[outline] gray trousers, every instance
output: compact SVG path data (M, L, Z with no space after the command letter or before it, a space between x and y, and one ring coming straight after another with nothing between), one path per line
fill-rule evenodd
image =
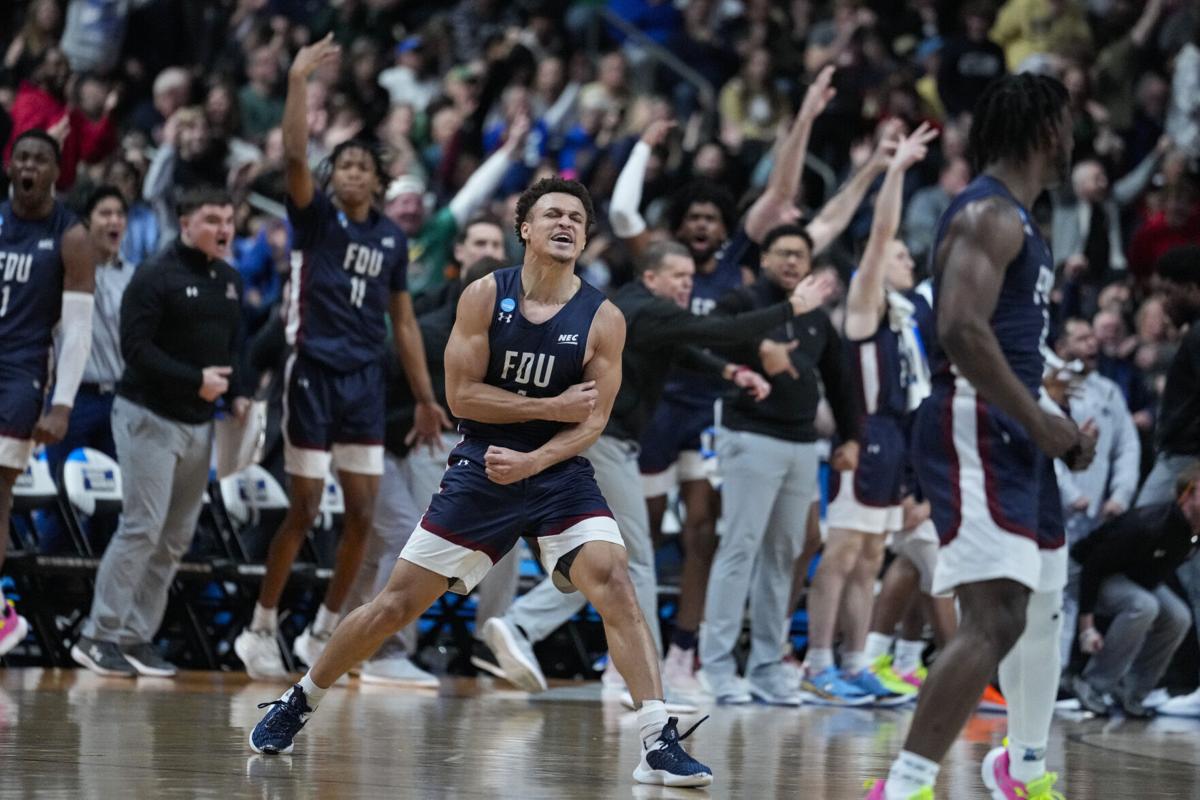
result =
M734 650L742 628L745 607L749 599L751 622L751 652L745 673L777 664L781 659L794 564L802 549L808 511L817 487L818 460L816 444L792 442L762 435L722 428L718 433L717 450L722 478L722 517L725 524L714 559L706 596L705 620L700 629L699 654L705 671L719 678L731 676L737 671Z
M118 396L112 410L112 428L122 475L123 501L121 522L100 563L92 607L81 633L90 638L126 645L150 642L161 624L177 565L192 542L208 479L212 445L213 424L190 425L165 418Z
M1198 461L1196 456L1159 453L1152 471L1147 477L1140 490L1136 500L1137 507L1169 502L1175 498L1175 486L1176 482L1185 469ZM1177 573L1185 590L1198 633L1200 633L1200 557L1193 557L1180 566Z
M398 556L410 538L431 498L438 490L449 452L460 438L457 434L443 434L442 447L432 456L426 448L411 451L403 460L389 453L385 457L370 538L364 560L350 595L347 611L369 601L386 587ZM516 593L519 563L518 554L515 549L499 561L477 589L476 629L491 617L502 615L511 603ZM417 622L414 621L381 646L380 655L395 653L412 656L417 649Z
M601 436L598 441L582 454L593 465L597 483L615 518L628 554L630 576L641 609L650 628L660 655L662 651L661 634L657 611L657 580L647 511L637 459L638 451L635 443L609 436ZM580 592L564 594L547 578L517 601L505 616L506 620L521 627L532 642L537 642L545 638L583 609L588 603Z
M1164 585L1148 590L1123 575L1112 575L1102 581L1095 611L1098 615L1115 617L1106 634L1103 649L1091 657L1082 675L1099 691L1113 692L1121 685L1126 695L1136 699L1144 698L1155 687L1167 668L1172 657L1186 635L1191 619L1191 614L1186 604Z

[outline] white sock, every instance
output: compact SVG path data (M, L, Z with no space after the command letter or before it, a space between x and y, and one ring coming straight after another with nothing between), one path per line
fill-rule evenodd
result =
M895 637L873 631L868 633L864 652L868 663L873 663L877 658L890 652L895 641Z
M923 789L932 787L936 781L940 766L933 761L908 751L901 751L891 767L885 786L885 800L908 800Z
M1059 645L1062 601L1060 592L1033 592L1027 607L1025 630L999 666L1001 689L1006 699L1009 743L1010 776L1026 784L1041 777L1046 771L1045 754L1057 691L1057 681L1045 680L1043 676L1058 674L1060 654Z
M322 603L312 624L312 630L314 634L328 634L333 632L341 618L339 612L331 611Z
M842 666L845 673L851 675L856 675L868 666L869 662L862 650L843 653Z
M905 675L916 671L921 665L921 658L925 648L925 642L921 640L913 640L899 639L895 645L895 659L893 667L898 674Z
M250 630L259 633L267 633L274 634L278 628L278 608L264 608L261 604L256 603L254 609L252 620L250 624Z
M1027 784L1041 777L1046 773L1046 740L1036 744L1024 743L1010 738L1007 748L1009 756L1009 775L1015 779Z
M311 672L304 675L298 684L305 694L308 705L315 711L326 690L317 686L311 677ZM285 699L290 696L291 690L285 695Z
M648 749L653 743L657 741L667 721L667 713L664 701L660 699L643 701L637 712L637 719L643 748Z
M809 673L813 674L817 674L834 665L834 657L832 648L809 648L805 661L806 667Z

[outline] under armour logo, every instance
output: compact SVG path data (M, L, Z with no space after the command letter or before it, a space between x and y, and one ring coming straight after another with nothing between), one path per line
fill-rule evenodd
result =
M1166 549L1155 549L1153 556L1155 558L1163 558L1166 554Z
M563 344L578 345L578 338L579 334L560 334L557 341L558 344Z
M394 237L388 237L383 237L381 240L381 245L385 248L395 248L395 242Z
M881 452L881 446L877 444L869 444L867 450L868 453L873 454L877 454Z
M498 321L506 323L510 323L512 321L513 315L512 313L499 312L497 317Z
M190 298L195 298L199 296L198 287L194 286L188 286L185 290L186 296Z
M1011 439L1010 435L1006 432L1002 431L1001 433L1001 437L1003 441L1006 445L1011 443Z
M308 389L310 384L308 378L300 378L297 384L303 388Z
M461 459L457 462L457 466L467 466L470 464L469 460L465 459Z
M54 250L54 239L43 239L38 242L38 250Z

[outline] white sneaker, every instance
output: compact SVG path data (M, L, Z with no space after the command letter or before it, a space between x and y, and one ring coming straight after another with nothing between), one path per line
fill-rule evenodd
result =
M289 675L284 667L278 643L273 633L253 631L247 627L236 639L234 643L235 653L245 666L248 675L254 680L273 680L285 678Z
M293 642L293 654L307 666L312 667L319 658L332 636L332 632L315 632L310 624Z
M696 677L694 668L695 658L695 650L685 650L675 645L670 645L662 667L662 679L665 686L675 693L685 696L697 696L704 695L705 691Z
M482 634L485 642L496 657L508 680L520 688L533 693L538 693L548 689L548 684L533 652L531 644L512 626L500 617L493 617L483 625Z
M1154 689L1143 701L1144 707L1155 709L1159 708L1171 699L1169 692L1164 688Z
M606 691L621 692L626 691L627 685L610 656L601 677L602 688Z
M1170 698L1157 709L1159 714L1170 716L1200 717L1200 688L1190 694Z
M363 683L392 685L423 689L437 689L440 685L438 678L433 674L421 669L406 656L394 655L389 657L372 660L363 664L359 677Z

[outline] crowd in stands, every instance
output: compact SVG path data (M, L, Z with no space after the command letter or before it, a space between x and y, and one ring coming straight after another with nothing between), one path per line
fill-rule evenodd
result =
M1193 0L915 0L902 4L872 0L456 0L435 4L384 0L18 0L0 5L0 135L5 162L21 132L44 128L62 149L57 195L81 216L93 213L111 186L124 219L117 257L132 270L168 247L179 233L178 201L192 188L220 186L234 197L234 234L224 257L242 276L245 368L271 406L272 432L264 463L283 479L278 424L286 305L295 272L282 128L288 67L299 48L332 32L341 60L319 68L307 86L308 160L319 182L336 146L354 138L376 147L388 180L377 206L408 238L408 285L418 314L439 313L458 300L464 271L483 258L519 264L523 250L512 225L518 195L539 178L558 174L586 185L598 212L580 263L580 276L611 295L640 276L645 241L679 238L700 267L733 241L748 286L789 223L807 239L814 271L831 270L846 287L867 242L893 143L927 123L938 132L926 156L904 172L899 236L912 256L917 282L927 277L938 218L973 177L966 147L973 101L992 78L1022 70L1053 75L1066 86L1074 127L1074 156L1068 183L1042 197L1032 212L1055 254L1053 340L1074 417L1100 422L1099 456L1088 472L1060 475L1070 542L1080 543L1133 508L1139 486L1163 452L1189 460L1200 457L1200 440L1162 442L1160 421L1180 411L1163 405L1176 372L1200 368L1200 345L1187 343L1189 320L1162 288L1163 264L1173 277L1200 274L1200 3ZM1200 586L1189 596L1171 575L1157 574L1146 592L1172 613L1170 651L1185 638L1179 615L1196 615ZM1133 589L1120 598L1097 587L1102 578L1082 568L1083 616L1118 617L1123 603L1150 603ZM1094 710L1115 687L1122 662L1083 671L1081 703ZM789 150L789 136L802 122L811 85L833 67L805 147ZM1068 626L1063 646L1104 653ZM839 434L850 434L849 408L833 407ZM829 414L818 418L818 436L836 436ZM840 331L842 291L827 306ZM1200 693L1175 707L1200 715ZM1138 636L1123 636L1110 646L1142 647ZM1107 529L1101 549L1124 540ZM789 196L775 198L786 171ZM623 173L634 157L641 176ZM778 205L760 220L765 199ZM113 450L111 435L95 446Z

